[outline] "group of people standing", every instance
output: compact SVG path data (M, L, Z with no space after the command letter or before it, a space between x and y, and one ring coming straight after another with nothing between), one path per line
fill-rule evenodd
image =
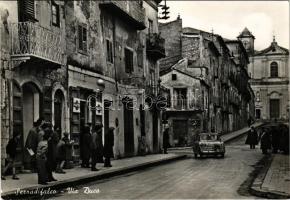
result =
M249 144L251 149L255 149L255 146L258 145L258 144L260 140L260 147L262 151L263 154L267 154L272 148L272 153L276 153L279 151L283 152L287 154L289 153L289 130L286 126L279 124L281 125L273 126L267 126L269 127L263 126L261 130L259 135L256 129L252 126L248 133L245 144Z
M59 139L59 133L53 127L51 123L47 122L40 118L33 125L28 134L25 144L25 154L29 156L30 166L33 172L37 172L38 176L38 183L46 185L48 183L46 182L57 181L53 176L52 172L60 173L64 173L63 168L65 162L66 156L66 146L70 145L69 134L65 132L63 138ZM17 153L17 148L20 142L20 133L15 133L13 138L9 141L6 148L6 152L8 156L8 163L2 174L1 179L5 180L4 176L9 168L12 167L13 171L13 179L20 179L16 176L15 169L15 160Z
M104 139L104 145L103 147L102 136L102 131L103 125L101 124L97 124L93 129L88 125L84 126L83 130L83 134L81 135L80 142L80 151L81 161L82 159L81 167L86 168L91 168L92 171L99 171L96 167L97 162L98 163L104 163L104 167L112 167L111 162L111 158L115 157L114 156L113 152L114 140L114 128L110 127L107 133L105 134ZM90 164L90 159L91 161L91 167Z

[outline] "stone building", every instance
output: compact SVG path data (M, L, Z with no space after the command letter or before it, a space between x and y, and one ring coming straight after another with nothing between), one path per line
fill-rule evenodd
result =
M19 164L23 163L28 164L23 148L28 132L32 125L41 116L60 129L59 134L68 131L72 140L74 140L73 153L74 160L78 163L80 152L79 146L83 127L87 124L94 126L99 123L104 124L103 135L107 132L109 127L115 127L115 140L114 151L116 158L137 155L141 135L145 138L148 153L155 153L160 152L162 145L160 132L162 128L160 110L156 109L156 99L160 92L158 59L164 56L164 40L158 35L158 8L159 0L133 1L36 1L32 0L22 1L7 1L1 9L1 77L1 132L1 160L5 159L5 147L14 132L21 132L23 144L19 148Z
M160 152L160 115L146 99L147 95L151 98L157 97L159 73L157 60L164 56L163 40L158 36L157 11L159 1L72 1L66 3L66 21L68 68L69 78L68 82L71 101L71 135L77 141L75 145L75 158L78 154L78 142L84 125L90 122L93 126L97 123L104 123L104 135L110 126L115 127L115 142L114 149L116 157L132 156L137 154L139 137L144 136L148 145L148 152ZM95 106L87 107L88 102Z
M248 83L249 77L247 73L247 65L249 62L247 54L240 40L232 40L225 39L218 35L204 31L189 27L182 28L182 20L179 16L176 20L166 23L160 23L160 28L161 36L166 38L165 43L166 57L160 60L160 66L161 84L171 90L171 107L167 108L166 115L170 123L174 145L182 145L179 141L175 141L182 135L186 135L190 143L190 136L193 132L190 120L189 113L193 110L186 107L177 110L174 100L180 103L180 96L184 98L188 103L184 105L190 104L191 87L195 87L201 91L201 100L203 105L198 116L201 123L195 129L201 131L211 131L223 133L236 130L246 126L248 118L252 115L253 104L252 93ZM183 132L185 133L180 134L180 127L186 127ZM195 84L195 82L200 82L200 84ZM180 76L178 80L175 77ZM195 115L191 113L191 116Z
M271 120L275 119L280 120L289 120L289 54L289 50L278 45L278 44L274 37L270 45L266 48L260 51L256 51L254 48L254 42L255 38L251 32L246 28L242 32L238 37L243 43L249 55L250 60L250 64L248 68L248 72L251 78L250 83L255 95L255 113L256 119L267 120Z
M1 9L1 76L1 114L2 112L1 121L1 160L5 159L5 147L9 138L10 138L16 133L21 133L21 143L18 150L17 164L26 168L30 168L29 163L29 157L24 149L24 145L29 131L33 127L33 122L42 117L46 120L51 122L60 129L60 133L69 129L68 119L67 88L67 81L65 47L65 27L63 1L51 1L53 2L28 0L26 1L7 1Z

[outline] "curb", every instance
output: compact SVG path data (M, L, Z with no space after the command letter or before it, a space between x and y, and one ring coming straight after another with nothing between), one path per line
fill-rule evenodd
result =
M290 195L282 192L270 190L263 188L262 187L263 182L269 169L273 160L273 157L271 157L270 161L263 167L254 180L251 186L250 187L250 193L253 195L264 198L275 199L289 199L290 197Z
M73 185L77 185L84 184L86 183L111 177L128 173L133 171L137 171L140 170L154 166L156 166L170 162L183 159L186 158L186 155L175 155L169 158L164 158L160 160L152 161L121 168L109 170L100 174L96 174L73 178L61 181L58 181L48 185L42 186L36 186L20 189L23 190L30 190L28 191L35 190L59 190L63 188L71 187ZM12 191L1 193L1 197L4 199L24 199L28 197L31 198L34 196L36 197L40 197L40 195L22 194L16 194L17 189Z

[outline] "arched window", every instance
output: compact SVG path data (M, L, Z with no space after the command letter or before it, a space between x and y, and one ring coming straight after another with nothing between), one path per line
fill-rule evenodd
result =
M270 76L273 77L278 77L278 66L277 62L272 62L270 66Z

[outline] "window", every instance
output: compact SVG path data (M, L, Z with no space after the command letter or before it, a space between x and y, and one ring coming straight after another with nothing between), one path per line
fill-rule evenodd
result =
M148 21L149 23L148 28L148 32L149 34L153 33L153 21L149 19Z
M261 110L260 109L256 109L256 119L260 119L261 117Z
M177 74L172 74L172 80L177 80Z
M270 66L270 76L273 77L278 77L278 66L277 62L272 62Z
M60 23L60 20L59 7L53 0L52 3L51 7L52 13L52 25L59 27Z
M130 49L125 48L125 72L128 73L132 73L134 71L133 66L133 51L129 50Z
M107 39L106 41L107 49L107 61L111 63L113 63L113 46L111 41Z
M78 28L78 49L84 52L87 52L87 30L86 25L79 25Z

